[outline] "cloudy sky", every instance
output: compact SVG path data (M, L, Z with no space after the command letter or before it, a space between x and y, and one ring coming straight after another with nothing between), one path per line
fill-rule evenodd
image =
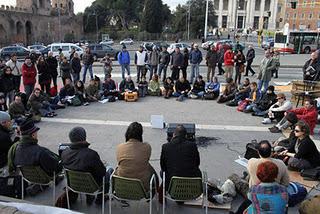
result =
M74 1L75 13L82 12L83 12L86 7L91 5L91 3L95 0L72 0ZM171 9L173 9L180 3L182 4L186 2L188 0L163 0L163 2L169 5ZM15 5L16 0L0 0L0 5Z

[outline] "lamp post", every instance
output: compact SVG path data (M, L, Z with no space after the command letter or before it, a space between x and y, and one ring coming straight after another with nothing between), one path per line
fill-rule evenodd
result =
M59 5L61 4L58 4L58 15L59 29L59 41L61 42L62 41L61 34L61 9Z
M190 24L191 10L191 4L189 4L188 13L188 18L187 33L187 37L189 41L190 38Z
M205 41L207 37L207 28L208 18L208 14L209 0L207 0L206 3L206 10L205 21L204 36Z
M234 42L236 39L236 35L237 23L237 19L238 17L237 16L239 4L239 0L236 0L235 14L234 27Z
M96 40L98 43L99 38L98 25L98 16L96 10L97 9L94 9L94 13L92 15L96 16L95 17L96 31Z

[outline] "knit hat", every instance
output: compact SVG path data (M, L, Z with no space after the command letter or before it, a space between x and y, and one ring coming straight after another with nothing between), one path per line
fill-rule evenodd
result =
M69 138L72 143L82 142L86 141L86 132L84 128L80 127L74 127L69 133Z
M33 121L34 120L28 119L21 122L20 127L21 135L30 135L40 130L40 128L36 126L35 125Z
M0 123L11 120L10 115L6 112L0 111Z

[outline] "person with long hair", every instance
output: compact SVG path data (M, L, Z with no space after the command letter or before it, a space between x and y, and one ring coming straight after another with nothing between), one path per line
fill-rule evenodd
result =
M49 94L50 91L51 77L48 65L43 56L40 56L38 59L37 65L38 75L38 81L40 85L42 91L46 93L47 94Z

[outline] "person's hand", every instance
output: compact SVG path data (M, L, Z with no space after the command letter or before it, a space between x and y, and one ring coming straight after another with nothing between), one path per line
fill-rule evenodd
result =
M282 156L286 156L288 152L288 150L284 150L286 151L283 151L278 155Z
M287 112L285 112L284 115L285 117L287 114Z
M268 116L271 117L272 116L272 112L268 112Z

